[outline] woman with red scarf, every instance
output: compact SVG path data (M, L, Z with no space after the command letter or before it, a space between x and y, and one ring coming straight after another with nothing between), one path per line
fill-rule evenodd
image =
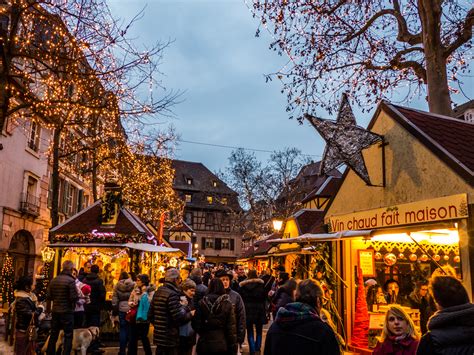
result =
M406 312L399 305L391 305L386 314L384 324L381 340L377 345L373 353L375 355L415 355L416 353L419 342L419 335L416 330L413 322Z

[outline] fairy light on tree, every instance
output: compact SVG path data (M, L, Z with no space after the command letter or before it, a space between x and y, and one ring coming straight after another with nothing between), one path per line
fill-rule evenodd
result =
M92 183L96 194L101 165L116 154L116 145L111 143L119 139L123 139L128 128L133 126L142 130L150 123L155 123L160 115L167 115L180 93L164 89L158 79L158 66L168 42L156 44L147 50L143 50L130 40L128 32L141 15L137 14L128 24L114 19L105 0L10 0L0 7L0 94L0 131L5 125L6 120L22 118L27 121L39 121L53 133L49 154L51 167L52 201L51 214L53 226L58 224L59 174L72 169L82 171Z
M0 280L2 299L2 303L9 303L9 304L13 301L14 297L13 286L14 278L13 263L13 259L7 254L3 263L0 275Z
M253 0L249 7L273 37L271 49L290 58L287 67L267 77L268 79L277 78L283 81L284 89L288 94L288 112L312 112L317 105L333 109L341 94L346 92L359 103L371 104L403 87L408 89L407 99L426 91L430 112L452 115L450 94L462 91L463 75L469 71L469 65L472 60L472 27L474 23L474 10L470 1L395 0L391 1L376 0L356 1L337 0L313 1L298 0L284 1Z

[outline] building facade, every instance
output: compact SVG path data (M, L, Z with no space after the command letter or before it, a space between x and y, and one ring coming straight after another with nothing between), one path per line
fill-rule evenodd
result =
M174 160L172 164L175 171L175 176L173 187L185 203L183 215L183 220L188 229L192 229L193 233L171 233L169 239L173 240L190 241L193 246L193 253L197 255L204 255L206 262L225 262L234 263L241 252L241 234L234 222L237 216L242 210L237 199L237 193L231 189L220 179L201 163Z

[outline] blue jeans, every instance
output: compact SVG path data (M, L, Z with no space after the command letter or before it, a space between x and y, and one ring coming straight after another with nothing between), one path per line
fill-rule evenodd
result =
M129 339L129 330L130 330L129 326L129 322L125 320L126 312L119 312L120 335L119 340L120 338L120 348L119 353L120 355L124 355L126 354L126 350Z
M58 313L52 312L51 330L50 337L47 350L48 355L56 355L56 342L57 342L60 330L64 330L63 348L62 355L70 355L72 349L72 345L74 324L74 313Z
M261 323L247 323L247 337L249 345L249 350L250 354L254 354L256 351L260 351L262 340L262 334L263 324ZM255 325L256 334L256 338L254 338L254 327Z

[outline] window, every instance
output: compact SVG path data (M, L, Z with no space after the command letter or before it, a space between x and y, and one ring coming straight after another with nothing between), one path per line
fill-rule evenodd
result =
M213 197L211 196L207 196L206 200L207 199L208 204L212 204L213 202Z
M226 197L224 197L221 199L221 203L224 205L227 205L228 201Z
M206 213L206 215L205 222L206 226L212 226L214 223L214 214L212 213Z
M212 185L213 187L217 187L217 181L213 180L215 181L212 181Z
M188 203L192 202L192 195L190 194L185 194L185 202Z
M214 239L210 238L205 238L205 247L206 249L209 248L213 249L214 247Z
M193 179L191 178L186 178L186 184L188 185L192 185L193 183Z
M230 249L230 239L226 238L222 238L224 239L221 239L221 249Z
M190 212L186 212L185 215L185 223L189 225L190 226L192 226L193 218L193 214Z
M28 147L32 150L36 152L39 150L40 131L41 129L40 125L36 122L35 121L31 121L29 137L28 138Z
M28 176L27 188L26 192L27 196L31 198L32 197L36 197L37 186L38 184L38 180L31 176Z

